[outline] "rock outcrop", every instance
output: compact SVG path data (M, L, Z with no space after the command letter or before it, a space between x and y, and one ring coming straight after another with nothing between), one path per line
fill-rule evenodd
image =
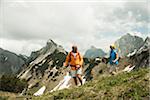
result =
M130 53L134 51L139 49L143 44L144 42L142 38L137 36L133 36L128 33L127 34L123 36L119 39L116 41L115 40L115 45L117 48L118 50L119 48L119 53L121 57L125 57L126 56Z
M145 40L145 42L144 42L142 47L139 49L137 51L134 55L130 56L130 57L132 64L136 66L136 68L143 67L149 67L150 66L149 63L150 55L149 57L150 49L150 39L148 36Z

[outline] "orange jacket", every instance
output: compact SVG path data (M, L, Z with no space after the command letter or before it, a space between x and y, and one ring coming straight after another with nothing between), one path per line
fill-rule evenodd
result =
M82 66L83 64L83 58L78 51L75 58L72 52L71 52L67 55L65 63L65 66L71 65L69 66L74 66L78 65Z

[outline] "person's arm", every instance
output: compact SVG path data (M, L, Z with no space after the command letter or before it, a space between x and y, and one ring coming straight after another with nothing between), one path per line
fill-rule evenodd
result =
M116 51L116 59L112 62L114 62L118 61L119 57L118 53Z
M65 67L67 67L69 63L70 57L70 53L69 53L66 58L66 60L64 64Z
M83 68L83 58L80 54L81 58L80 64Z
M77 68L82 67L83 67L83 58L80 54L79 56L80 58L79 63L80 64L75 67L79 67Z

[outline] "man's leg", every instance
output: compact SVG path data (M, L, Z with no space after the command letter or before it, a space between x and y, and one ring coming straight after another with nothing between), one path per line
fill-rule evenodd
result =
M77 86L77 78L75 77L73 77L75 85Z
M71 70L71 75L73 79L76 86L77 86L77 81L76 70Z
M79 68L77 71L77 76L79 80L81 85L82 85L82 75L81 77L82 73L82 68Z
M115 70L116 74L118 71L118 67L119 66L115 65Z
M109 74L110 73L112 73L112 68L111 64L108 64L107 66Z
M77 74L77 76L81 85L82 85L82 78L80 74Z
M109 73L112 73L113 68L111 67L114 67L110 64L108 64Z
M116 65L114 64L112 65L113 69L112 74L115 75L116 73Z

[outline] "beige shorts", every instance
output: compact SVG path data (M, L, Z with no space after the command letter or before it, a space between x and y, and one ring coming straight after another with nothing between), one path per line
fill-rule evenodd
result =
M109 71L110 73L117 70L117 65L116 64L110 65L112 64L108 64Z
M76 77L78 75L82 75L82 68L80 68L76 70L71 70L71 75L72 77Z

